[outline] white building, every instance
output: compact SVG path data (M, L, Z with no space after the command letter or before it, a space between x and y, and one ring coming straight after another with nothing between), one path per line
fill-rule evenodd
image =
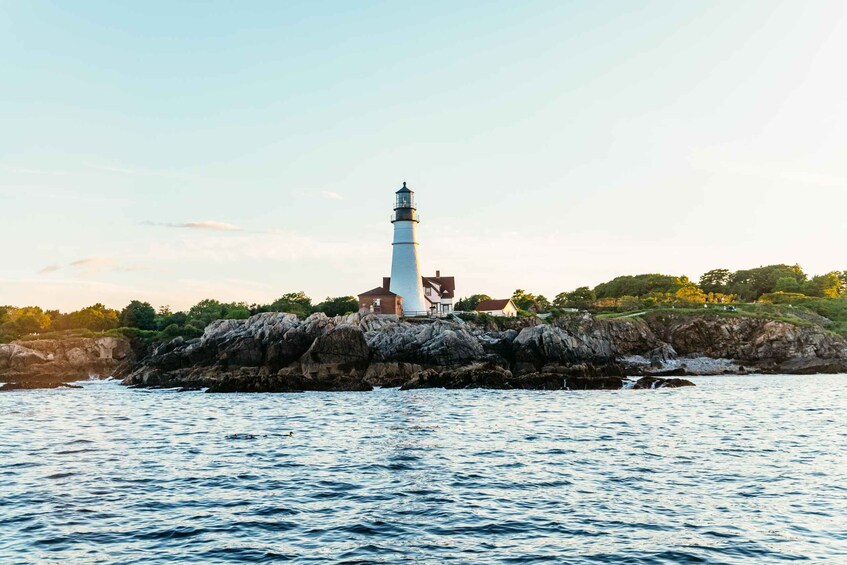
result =
M493 316L512 317L516 317L518 313L518 309L517 308L511 299L504 299L502 300L484 300L479 303L475 309L476 312L488 314Z
M453 312L453 300L455 296L455 277L449 276L442 277L440 271L436 271L435 277L422 277L422 285L428 313L432 315L443 315ZM383 280L382 288L387 289L391 288L391 277L384 277Z

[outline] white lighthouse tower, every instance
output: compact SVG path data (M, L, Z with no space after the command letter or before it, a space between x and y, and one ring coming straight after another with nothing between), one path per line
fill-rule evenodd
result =
M422 278L418 255L418 244L416 234L416 228L419 220L414 201L414 192L409 189L404 181L402 188L396 192L395 206L392 221L394 228L393 251L390 285L390 291L402 297L402 307L405 315L422 315L428 312L423 291Z

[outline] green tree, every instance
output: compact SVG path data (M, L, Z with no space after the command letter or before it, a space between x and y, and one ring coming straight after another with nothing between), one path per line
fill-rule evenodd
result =
M490 296L486 294L475 294L465 298L461 298L457 300L454 306L454 310L459 311L465 311L467 312L474 311L479 303L486 300L491 300Z
M318 312L322 312L328 316L335 316L358 312L359 304L357 298L350 296L332 298L328 297L322 302L315 307Z
M707 293L725 293L727 289L727 285L731 276L731 272L727 269L713 269L703 274L700 279L699 285L702 290Z
M790 276L785 276L777 279L774 289L775 292L792 293L796 293L801 290L801 286L796 277Z
M597 299L608 298L620 298L624 296L631 296L640 297L654 293L674 293L681 287L690 282L686 277L678 277L660 274L631 275L621 276L596 286L594 290Z
M707 296L700 288L692 283L690 283L677 290L675 294L676 298L685 303L698 304L702 304L706 302Z
M223 305L225 306L223 315L223 319L246 319L251 316L251 312L249 308L245 303L241 302L242 303L230 303Z
M542 295L536 295L529 293L522 289L518 289L513 293L512 300L518 309L525 312L537 313L541 313L549 311L552 305L548 299Z
M282 312L294 314L301 318L305 318L313 312L312 301L303 291L291 293L285 294L281 297L269 305L268 311L277 312Z
M67 329L88 329L94 331L103 331L115 328L118 326L119 311L105 307L102 303L98 303L91 306L59 316L54 322L54 329L66 330Z
M559 293L554 300L553 305L558 308L575 308L583 310L591 307L596 299L594 292L588 287L583 286L578 288L571 292L567 292Z
M29 307L17 308L8 306L0 308L0 341L10 341L29 334L36 333L42 333L52 329L52 320L48 314L43 311L40 307Z
M121 327L132 327L147 330L152 330L156 329L156 311L149 303L136 300L132 300L121 312L119 316L119 323Z
M732 274L727 286L728 293L739 295L742 300L751 301L758 299L762 294L775 292L779 279L790 277L795 279L801 287L806 281L807 277L799 265L776 264L750 269L737 271Z
M831 298L838 298L841 294L841 290L842 282L840 278L840 273L836 272L831 272L824 275L815 276L811 279L803 286L804 294L809 296Z
M156 325L157 329L162 330L167 327L173 325L180 327L184 327L188 322L188 313L180 311L172 313L169 308L163 310L161 307L156 319Z
M529 293L522 289L516 289L511 297L513 302L519 310L523 310L528 311L532 309L535 303L536 297L533 293Z
M215 320L223 318L224 306L221 302L213 299L204 299L199 302L190 308L188 312L188 321L199 327L204 327Z
M222 303L216 300L210 299L204 299L189 309L187 319L185 325L191 325L197 328L204 328L213 321L221 319L247 319L251 314L248 306L244 302L234 303Z
M536 313L540 313L549 312L552 306L551 302L543 295L538 295L535 300L532 308Z

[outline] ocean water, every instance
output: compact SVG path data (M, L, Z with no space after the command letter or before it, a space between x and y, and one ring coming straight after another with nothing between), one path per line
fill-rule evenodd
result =
M0 563L214 563L291 561L301 563L765 563L789 560L847 563L847 375L711 377L695 379L699 387L673 390L556 392L512 391L378 390L370 393L240 394L215 395L126 389L114 382L86 382L83 389L0 392Z

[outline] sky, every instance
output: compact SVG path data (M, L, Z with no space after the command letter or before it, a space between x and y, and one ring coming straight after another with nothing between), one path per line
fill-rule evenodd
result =
M798 263L813 275L847 267L847 4L834 1L614 1L248 2L0 2L0 237L0 303L72 310L99 302L118 309L133 299L184 309L204 298L263 303L300 289L316 300L370 290L390 273L393 193L406 181L417 194L422 270L456 276L458 294L506 297L518 288L548 296L625 274L660 272L697 278L710 268L740 269L775 263Z

